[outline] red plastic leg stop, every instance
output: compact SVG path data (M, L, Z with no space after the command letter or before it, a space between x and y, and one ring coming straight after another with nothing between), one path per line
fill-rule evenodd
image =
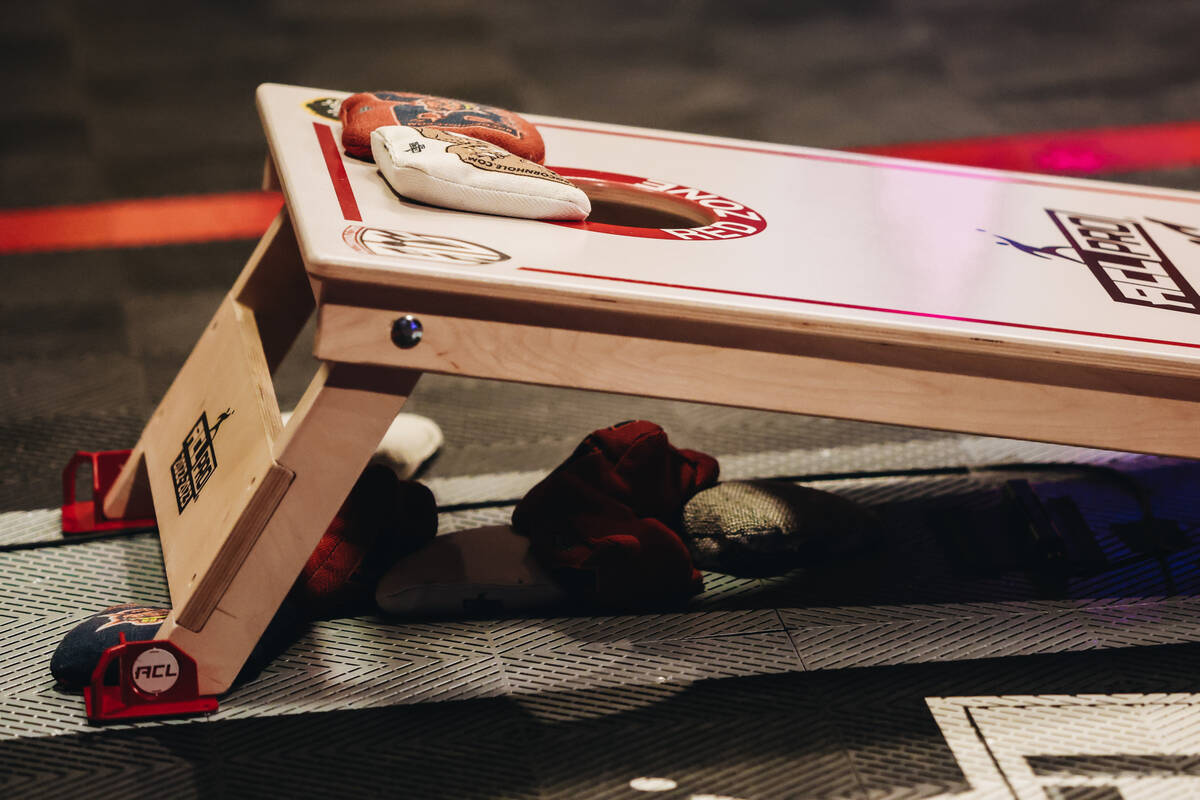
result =
M125 463L131 455L130 449L119 451L77 451L63 471L62 530L64 534L76 534L100 532L115 532L154 529L157 521L153 518L131 518L109 519L103 514L103 502ZM90 463L92 471L92 500L76 500L78 469L83 463Z
M219 705L216 697L199 695L196 661L170 641L151 640L126 642L122 634L122 642L107 649L102 655L92 675L90 686L83 688L88 720L99 722L208 713L216 711ZM118 666L118 682L114 685L105 683L105 675L114 659Z

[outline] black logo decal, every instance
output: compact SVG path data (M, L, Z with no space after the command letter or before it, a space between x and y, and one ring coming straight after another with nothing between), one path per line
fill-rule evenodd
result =
M1165 227L1188 238L1189 243L1200 245L1200 230L1194 227L1177 224L1157 219L1147 217L1148 221Z
M1086 266L1114 301L1200 315L1200 296L1141 225L1136 220L1112 218L1085 213L1046 209L1048 215L1068 241L1068 245L1031 246L995 233L998 245L1009 246L1029 255L1043 259L1059 259ZM1190 227L1148 218L1152 222L1184 235L1194 244L1200 244L1200 231Z
M1200 314L1200 297L1140 224L1132 220L1108 218L1096 215L1046 209L1048 213L1082 261L1106 290L1114 301L1196 314Z
M306 108L321 118L336 121L340 120L338 112L341 104L341 98L327 98L315 99L305 104Z
M182 442L181 450L172 464L171 473L179 513L181 514L190 502L198 498L199 494L217 468L217 461L213 440L221 424L234 413L232 409L226 409L217 419L215 424L209 427L206 411L202 413Z

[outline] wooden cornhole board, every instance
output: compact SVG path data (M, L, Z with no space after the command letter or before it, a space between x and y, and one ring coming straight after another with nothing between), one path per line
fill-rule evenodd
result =
M201 694L226 690L418 377L425 371L742 406L1187 457L1200 457L1200 274L1200 194L904 161L785 146L538 117L551 165L578 179L594 198L598 219L574 226L440 210L398 198L370 164L342 155L335 106L346 93L266 84L257 93L270 150L267 184L282 186L287 206L262 240L153 416L106 507L109 517L131 515L154 502L174 610L158 633L198 659ZM285 429L269 377L315 306L318 322L315 351L322 365ZM400 347L393 338L394 323L409 314L421 322L425 337L414 347Z

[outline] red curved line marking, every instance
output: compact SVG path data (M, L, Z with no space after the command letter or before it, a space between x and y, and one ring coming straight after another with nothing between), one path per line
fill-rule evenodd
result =
M907 316L993 325L1006 327L1095 337L1143 343L1168 345L1200 349L1200 343L1165 340L1047 326L932 313L794 297L644 280L532 267L518 267L523 271L667 288L761 299L782 301L810 305L846 309L888 313Z

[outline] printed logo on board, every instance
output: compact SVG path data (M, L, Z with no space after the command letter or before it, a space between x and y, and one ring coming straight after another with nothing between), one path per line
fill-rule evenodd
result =
M463 240L442 236L393 230L369 226L351 225L344 229L342 237L344 242L356 251L381 256L395 256L439 263L482 265L494 263L509 259L508 255L487 246Z
M1031 246L995 233L997 244L1012 247L1034 257L1063 260L1087 267L1113 300L1117 302L1196 314L1200 314L1200 296L1161 249L1142 224L1133 219L1113 218L1087 213L1046 209L1047 213L1067 240L1068 245ZM1200 231L1194 228L1147 217L1150 222L1187 237L1190 243L1200 245Z
M221 424L235 412L231 409L227 409L219 415L214 425L210 426L206 412L202 412L199 418L183 440L180 452L172 463L171 474L176 496L178 512L182 514L185 508L196 499L215 471L218 464L213 441Z
M134 661L131 670L132 682L139 691L151 695L157 695L167 691L175 685L179 677L179 663L175 656L166 649L155 647L142 651Z
M339 111L342 100L338 98L323 97L312 100L305 104L305 108L321 118L335 121L339 121Z

